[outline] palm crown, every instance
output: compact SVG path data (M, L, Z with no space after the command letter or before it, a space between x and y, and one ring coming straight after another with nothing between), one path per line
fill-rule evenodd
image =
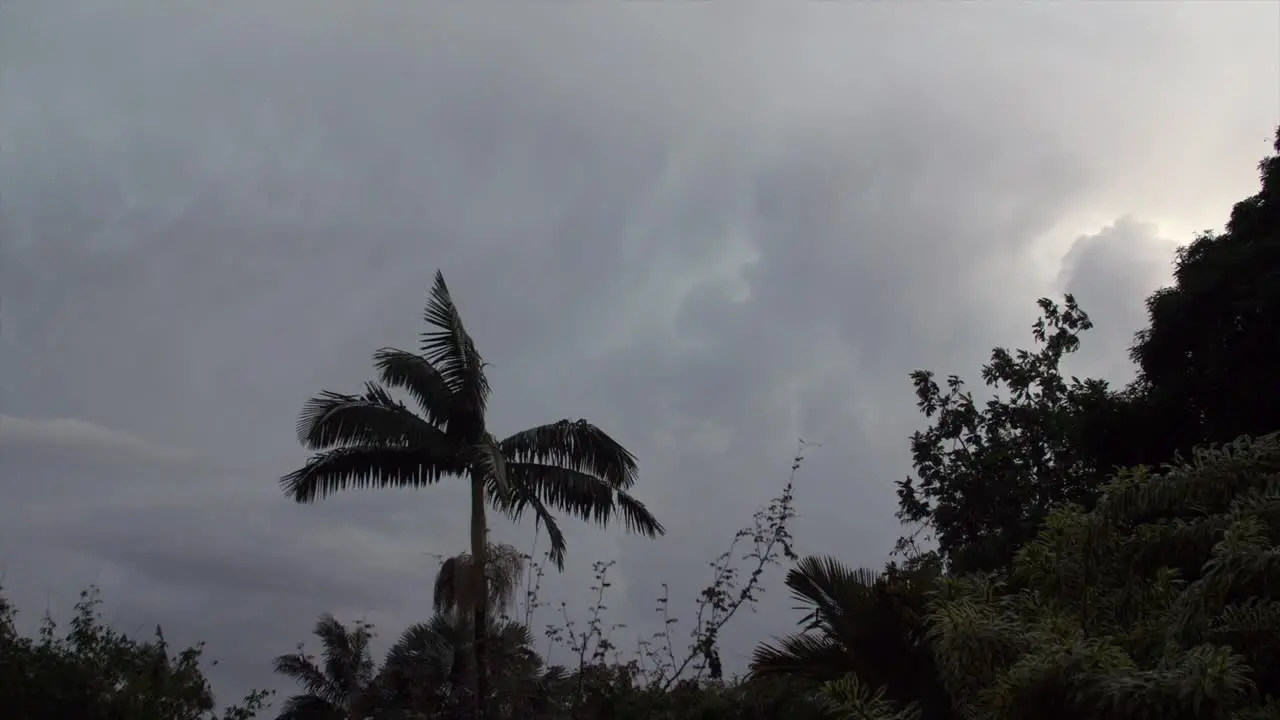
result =
M584 420L563 420L521 431L499 441L486 427L486 409L490 390L484 362L463 325L441 273L437 271L424 316L431 329L423 334L419 354L391 348L380 349L374 357L379 382L367 382L363 394L351 395L326 391L306 402L296 427L301 444L317 452L298 470L282 477L281 488L298 502L311 503L341 490L375 487L418 487L433 484L449 475L483 481L490 505L515 520L531 509L549 537L553 562L563 568L565 541L551 510L559 510L604 525L617 515L629 531L653 537L665 531L647 508L627 492L634 484L638 467L634 456L602 430ZM417 413L392 396L389 387L406 392L419 407Z
M300 645L296 653L278 656L274 662L274 671L298 682L304 692L287 698L277 720L311 720L354 717L363 717L377 702L376 669L370 654L370 625L359 623L353 628L348 628L327 613L319 619L313 632L321 640L322 652L320 659L305 653Z

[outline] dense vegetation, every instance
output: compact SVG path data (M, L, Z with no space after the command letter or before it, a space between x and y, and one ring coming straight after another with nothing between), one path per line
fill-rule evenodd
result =
M1124 388L1063 375L1063 363L1085 339L1091 320L1074 299L1042 300L1030 350L995 349L980 373L994 399L979 403L959 377L912 373L920 410L930 425L910 438L915 475L899 483L900 516L908 528L891 563L879 570L849 567L833 556L796 557L790 546L791 480L716 561L687 642L676 642L674 622L630 656L612 643L603 615L610 565L597 564L593 611L548 632L573 661L551 666L535 648L530 620L545 564L559 565L566 549L555 511L656 536L663 527L630 492L636 479L636 459L601 430L582 421L559 421L498 440L485 425L485 369L439 274L427 305L428 332L419 354L383 349L374 357L379 380L359 395L320 393L303 411L298 437L317 454L282 483L288 496L305 503L351 487L428 486L449 476L464 479L472 490L470 551L443 562L435 588L436 614L405 630L384 658L370 656L371 628L322 616L314 627L319 655L300 650L276 658L276 671L297 682L298 691L268 711L289 720L408 720L412 718L759 720L838 718L877 720L1120 718L1246 720L1280 716L1280 376L1280 159L1278 154L1261 162L1262 190L1234 207L1224 233L1202 235L1176 254L1174 283L1148 299L1148 326L1137 334L1131 354L1138 377ZM240 719L266 712L261 692L218 714L195 647L172 655L160 636L141 643L102 626L90 593L63 635L50 620L34 639L15 633L10 606L0 604L0 708L12 718ZM785 584L805 610L793 635L760 642L746 677L725 678L718 651L720 633L740 610L754 604L767 568L791 564ZM514 517L532 511L552 548L540 559L487 542L486 508ZM392 396L391 389L412 397L417 413Z

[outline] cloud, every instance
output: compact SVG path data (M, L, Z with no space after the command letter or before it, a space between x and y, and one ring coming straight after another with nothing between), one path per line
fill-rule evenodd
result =
M495 433L570 416L600 423L640 456L640 493L671 531L665 539L644 542L569 521L570 568L546 584L547 599L582 605L593 559L618 559L611 612L643 633L660 583L668 582L684 618L712 559L785 478L797 435L821 444L805 462L798 483L798 548L875 566L897 537L892 482L909 471L905 438L919 424L905 374L918 366L972 376L993 345L1027 344L1036 297L1072 288L1098 322L1095 366L1115 373L1145 296L1163 279L1173 241L1225 220L1230 204L1252 192L1280 101L1275 28L1260 5L1099 6L1088 9L864 5L796 7L371 7L322 2L186 7L136 0L103 12L94 3L6 3L0 10L0 427L0 478L23 502L0 507L0 568L23 608L102 577L124 622L160 622L210 640L226 692L269 682L268 656L291 649L322 610L378 618L387 636L425 615L432 554L463 549L466 495L459 482L417 493L355 494L305 508L280 498L274 482L303 460L292 427L303 400L320 389L352 390L371 375L370 353L384 345L414 347L431 272L441 267L492 370ZM792 627L778 572L761 614L744 616L724 648L735 669L760 637ZM499 524L495 533L525 545L530 531ZM75 452L34 436L80 437Z
M29 452L52 455L81 454L93 463L181 463L194 461L197 457L189 452L154 444L136 435L73 418L31 419L4 415L0 415L0 451L7 453Z
M1154 288L1171 283L1175 242L1161 235L1156 223L1144 223L1126 215L1097 233L1078 237L1064 256L1056 284L1062 292L1073 293L1096 325L1082 344L1077 372L1127 381L1134 371L1125 354L1116 352L1117 348L1128 348L1136 332L1146 325L1145 297L1133 292L1134 287Z

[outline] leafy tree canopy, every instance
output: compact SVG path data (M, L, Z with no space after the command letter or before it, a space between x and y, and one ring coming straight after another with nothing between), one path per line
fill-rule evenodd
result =
M1136 397L1148 405L1146 436L1157 435L1151 463L1203 442L1228 442L1241 435L1258 435L1280 429L1280 375L1275 374L1275 363L1280 351L1280 235L1280 130L1276 131L1275 154L1260 162L1261 188L1257 194L1236 204L1223 233L1206 232L1177 252L1173 285L1154 292L1147 300L1149 326L1138 334L1130 355L1140 370Z
M263 707L267 694L253 691L241 703L217 712L213 694L200 665L202 646L197 645L173 654L158 627L152 640L138 641L101 624L100 601L96 590L83 593L64 634L50 617L44 619L36 638L21 636L14 627L15 610L0 597L0 710L5 718L25 720L246 720Z
M901 520L926 524L934 533L940 552L952 571L986 570L1006 566L1018 547L1030 538L1054 505L1065 502L1089 502L1099 482L1097 462L1082 444L1085 420L1108 400L1110 391L1105 381L1062 377L1062 360L1080 347L1080 334L1093 327L1090 319L1069 294L1062 306L1046 298L1039 301L1042 316L1033 326L1036 350L995 349L980 375L987 385L996 389L995 397L980 405L958 376L951 375L941 387L932 372L922 370L911 373L919 408L934 424L910 438L916 476L898 482Z

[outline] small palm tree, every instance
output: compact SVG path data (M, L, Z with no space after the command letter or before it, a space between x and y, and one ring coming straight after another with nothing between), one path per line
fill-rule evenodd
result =
M464 681L470 673L468 660L474 633L470 626L471 618L465 614L449 615L436 613L429 621L410 626L388 652L381 677L381 683L391 706L436 716L463 708L468 692ZM519 705L529 693L527 689L540 679L541 660L532 648L533 637L528 628L515 622L503 620L491 623L487 635L494 656L490 668L491 676L500 691L497 695L504 705Z
M524 430L499 441L488 429L486 414L490 390L484 363L463 323L442 275L438 270L424 312L430 329L423 334L419 354L386 347L373 356L380 383L368 382L363 395L323 392L305 404L298 423L299 441L316 452L302 468L281 478L283 492L302 504L317 501L335 492L358 488L424 487L451 475L468 481L471 491L471 555L475 564L485 567L487 504L514 519L531 510L550 539L552 560L562 569L567 544L551 512L555 509L603 524L618 516L628 530L652 537L665 531L646 507L627 492L636 483L637 461L624 447L586 420L564 420ZM485 647L488 603L474 603L474 679L477 717L483 717L487 689ZM398 388L412 397L420 409L420 415L392 397L388 388ZM474 573L475 597L488 597L485 573Z
M525 555L511 545L489 543L486 548L486 573L487 601L491 612L504 613L512 608L525 566ZM437 612L448 614L473 612L475 599L470 594L478 587L471 574L476 566L470 553L462 553L447 559L442 563L434 584L433 593L433 603Z
M847 566L831 557L803 557L784 580L805 613L801 621L803 631L756 647L750 667L752 677L784 676L819 683L841 682L852 676L869 689L883 688L894 702L918 701L927 718L950 717L950 703L943 690L928 648L925 616L927 600L936 583L937 566L925 564L905 571L892 566L885 572Z
M326 613L318 621L313 632L321 640L322 650L320 658L307 654L300 645L296 653L278 656L274 662L274 671L292 679L302 687L303 693L288 698L277 720L363 720L372 710L377 694L375 667L370 655L371 626L360 622L350 629Z
M385 687L397 706L425 713L461 708L466 691L466 680L469 675L467 657L471 640L469 627L453 617L437 614L428 621L410 626L388 652L383 670Z

